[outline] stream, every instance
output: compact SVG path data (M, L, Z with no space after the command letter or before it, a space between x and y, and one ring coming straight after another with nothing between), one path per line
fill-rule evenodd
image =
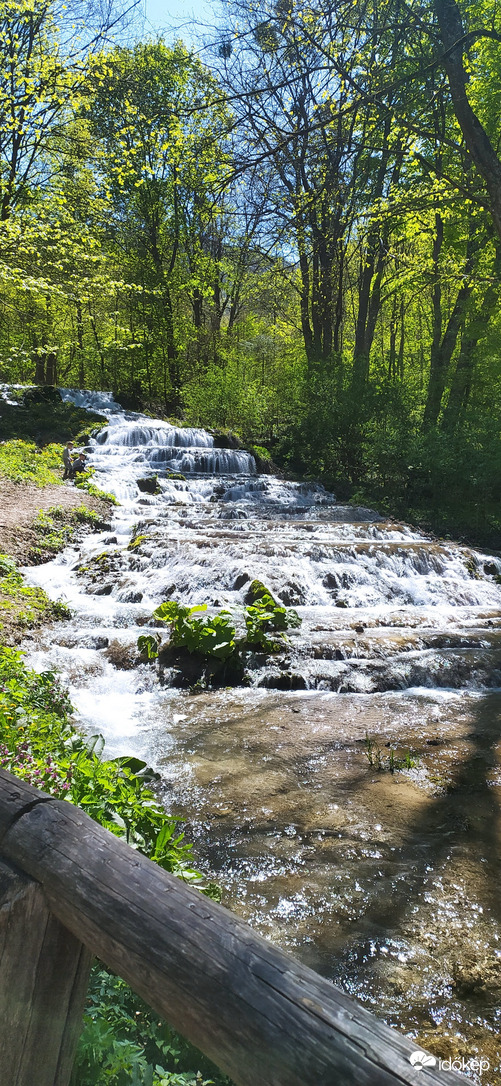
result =
M257 472L253 457L241 450L216 447L210 434L123 411L108 394L61 391L64 397L106 415L110 423L88 443L96 484L119 499L109 530L91 535L45 565L25 570L28 580L69 603L75 618L24 640L29 665L58 669L85 728L105 736L107 755L136 754L160 771L162 801L183 823L197 866L219 882L227 905L273 942L287 949L443 1059L484 1060L482 1073L466 1067L469 1078L486 1086L501 1084L501 897L500 893L501 683L501 560L381 518L375 510L340 505L320 485L292 482ZM181 686L175 667L160 679L155 666L136 663L138 634L150 631L152 610L164 600L207 605L209 614L222 607L243 609L251 581L257 577L283 605L295 608L303 621L277 655L254 654L241 686L197 692ZM136 482L157 475L159 494L147 493Z

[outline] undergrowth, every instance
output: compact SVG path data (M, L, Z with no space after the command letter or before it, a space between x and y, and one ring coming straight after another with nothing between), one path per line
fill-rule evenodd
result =
M62 446L54 443L41 448L34 443L16 439L0 443L0 474L17 483L30 483L40 487L62 483Z
M231 1086L230 1080L215 1068L210 1061L161 1020L141 998L135 994L125 982L105 969L101 964L97 964L92 971L84 1020L84 1028L70 1086L188 1086ZM190 1070L195 1065L198 1071Z
M206 882L193 865L190 846L178 830L176 820L167 815L150 787L156 774L137 758L102 758L104 742L101 736L86 737L72 724L72 704L53 671L38 673L26 667L19 651L0 645L0 766L29 783L60 799L71 801L104 827L168 871L213 897L219 898L218 887ZM99 965L93 971L83 1029L71 1086L188 1086L212 1082L224 1086L230 1080L208 1069L211 1065L137 997L124 982ZM1 567L6 576L18 576L9 559L2 556Z

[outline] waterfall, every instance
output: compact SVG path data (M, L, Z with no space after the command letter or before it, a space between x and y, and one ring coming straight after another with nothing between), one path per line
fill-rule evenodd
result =
M107 415L108 425L88 442L97 484L120 498L110 530L91 536L47 564L27 571L30 580L71 604L75 617L25 641L30 664L60 669L85 728L104 733L110 754L133 753L146 757L160 771L163 801L188 823L198 862L220 881L227 902L266 935L289 948L406 1030L466 1036L474 1051L491 1050L499 1026L494 1012L501 929L488 876L500 853L495 833L501 790L499 719L501 704L501 560L382 517L374 510L339 503L322 486L257 474L253 458L243 450L217 449L210 434L123 411L108 394L65 391L64 396ZM242 686L206 690L182 685L174 667L160 673L137 659L136 638L151 627L153 609L164 600L207 605L207 616L228 608L240 632L251 581L260 579L283 606L296 608L302 622L275 653L248 653ZM158 477L158 493L143 493L137 482L150 474Z

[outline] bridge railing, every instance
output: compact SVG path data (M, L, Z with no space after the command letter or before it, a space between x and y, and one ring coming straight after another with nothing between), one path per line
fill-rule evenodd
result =
M158 867L67 802L56 800L0 769L0 1081L7 1086L68 1086L92 957L96 955L125 980L159 1014L231 1076L237 1086L384 1086L399 1084L453 1085L465 1080L431 1066L422 1070L409 1062L416 1045L384 1024L329 982L262 938L234 915Z

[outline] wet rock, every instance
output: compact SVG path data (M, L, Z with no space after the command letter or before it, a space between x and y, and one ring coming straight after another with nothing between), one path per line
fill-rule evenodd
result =
M472 953L453 965L453 987L458 996L462 998L486 998L486 996L498 1002L501 995L501 960L487 957L479 959Z
M122 670L130 670L137 664L137 651L133 646L120 643L117 639L113 639L109 644L104 653L106 657L112 664L116 668Z
M285 690L302 690L307 689L307 684L305 678L301 675L290 672L273 672L266 675L259 681L258 686L263 688Z
M231 508L222 510L219 515L219 519L232 520L239 520L248 519L248 514L244 510Z
M244 667L243 662L239 654L235 653L226 660L219 660L215 658L209 658L196 652L190 653L187 649L174 647L168 644L161 647L159 652L158 661L161 678L169 685L178 688L186 689L199 688L214 688L241 684L244 674Z
M233 585L233 590L237 591L241 589L250 579L250 575L246 573L242 573L237 576Z
M89 590L93 594L97 596L104 596L111 595L113 588L113 584L105 584L100 586L95 587Z
M84 638L76 638L70 644L69 640L65 643L70 647L77 645L81 647L82 645L87 648L98 650L106 648L109 643L109 638L102 635L97 635L95 636L88 636Z
M339 579L335 574L331 573L327 573L322 582L323 586L330 590L339 588Z
M104 541L105 545L108 545L117 544L118 542L117 536L108 536Z
M495 576L499 574L499 569L497 563L493 562L486 562L483 567L484 573L490 576Z
M174 593L176 593L176 583L172 583L169 585L162 589L160 594L163 601L167 601L172 599Z
M160 489L157 476L138 478L136 481L139 491L153 495L160 493Z
M142 601L143 597L143 593L140 591L135 591L131 590L120 594L119 598L121 602L130 603L137 603Z
M335 606L339 608L348 608L349 606L346 600L340 599L339 599L335 601Z
M280 590L280 599L285 606L298 605L305 603L306 597L304 590L300 586L293 582L291 582Z
M214 435L214 448L227 449L231 449L236 450L242 448L242 444L237 436L231 432L225 433L220 432Z

